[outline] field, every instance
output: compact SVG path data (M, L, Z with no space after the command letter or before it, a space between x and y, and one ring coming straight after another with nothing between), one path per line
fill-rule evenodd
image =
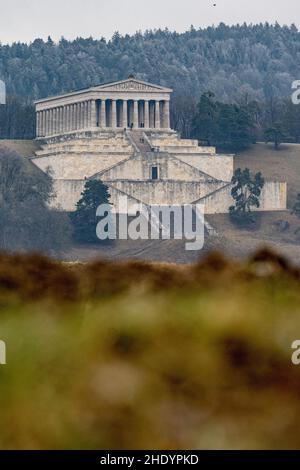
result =
M7 365L0 366L0 449L142 449L199 449L300 448L300 436L298 432L299 412L300 368L291 364L292 342L300 337L300 272L292 267L282 258L264 250L243 264L232 264L218 255L212 255L196 265L183 266L137 263L112 264L101 262L90 264L61 264L35 256L11 258L2 254L0 261L0 338L7 343Z

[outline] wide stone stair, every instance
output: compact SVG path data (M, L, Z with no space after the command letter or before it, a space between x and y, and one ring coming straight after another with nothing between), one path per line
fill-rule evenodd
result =
M146 153L151 152L152 149L150 144L144 132L145 131L131 130L133 131L127 130L127 135L132 142L133 142L134 146L139 153L143 155L148 154Z

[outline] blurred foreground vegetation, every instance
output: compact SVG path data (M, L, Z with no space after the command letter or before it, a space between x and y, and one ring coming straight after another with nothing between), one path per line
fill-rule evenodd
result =
M116 449L245 448L300 448L298 425L300 410L300 369L291 364L291 343L300 337L300 272L288 265L284 259L264 249L244 264L233 264L214 253L197 265L180 267L133 262L116 264L99 261L92 264L62 264L37 256L0 256L0 339L7 343L7 365L0 367L0 449Z

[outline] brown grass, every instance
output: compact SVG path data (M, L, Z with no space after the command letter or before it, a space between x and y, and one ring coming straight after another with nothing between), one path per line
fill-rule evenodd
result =
M274 278L291 280L298 282L300 278L300 270L292 265L287 259L268 248L263 248L248 259L246 263L232 262L219 252L211 252L195 264L178 266L170 264L141 262L137 261L121 262L112 262L100 260L85 264L77 263L62 263L37 254L17 255L0 254L0 291L2 295L11 294L18 296L24 300L36 301L47 298L58 301L73 301L106 296L111 296L135 289L143 288L151 292L162 292L170 290L214 288L219 285L229 285L235 281L264 278L268 280Z
M0 367L0 449L168 449L197 448L201 449L300 448L300 438L298 434L300 378L299 369L291 364L291 343L300 336L300 272L281 256L264 248L242 263L233 262L214 252L195 265L181 266L133 262L125 263L112 263L101 261L85 264L59 263L36 255L18 256L0 255L0 338L7 342L7 366Z

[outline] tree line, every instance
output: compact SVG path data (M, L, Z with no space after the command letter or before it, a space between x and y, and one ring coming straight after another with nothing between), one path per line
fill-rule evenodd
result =
M80 38L70 41L63 38L57 43L49 37L47 41L36 39L31 44L17 43L10 45L0 44L0 78L5 81L9 94L33 100L110 81L123 79L133 72L140 79L172 87L177 95L194 96L198 100L204 91L210 90L223 102L231 101L246 94L252 99L263 101L271 96L280 97L289 96L291 83L298 78L300 59L300 34L295 24L289 27L266 23L265 24L228 26L222 23L218 26L201 29L192 28L184 33L173 32L166 29L150 30L122 36L117 31L109 41L103 38Z
M169 86L174 89L172 104L172 125L186 137L191 137L195 132L193 123L201 97L209 90L214 95L216 102L224 104L219 114L221 120L227 113L230 120L234 119L234 108L226 105L232 104L243 120L248 118L248 111L253 122L254 136L261 140L273 138L278 142L287 140L300 142L299 108L292 105L290 99L292 81L299 79L300 61L300 33L294 24L290 27L269 24L225 26L222 22L219 26L202 29L191 27L189 31L179 33L161 29L122 36L117 31L109 41L103 38L78 38L69 42L63 38L57 44L49 37L47 41L36 39L31 44L17 43L10 45L0 44L0 79L5 80L8 96L8 105L0 107L0 138L30 139L35 137L35 129L33 101L40 98L91 86L106 82L127 78L132 73L139 79ZM225 138L218 133L217 141Z

